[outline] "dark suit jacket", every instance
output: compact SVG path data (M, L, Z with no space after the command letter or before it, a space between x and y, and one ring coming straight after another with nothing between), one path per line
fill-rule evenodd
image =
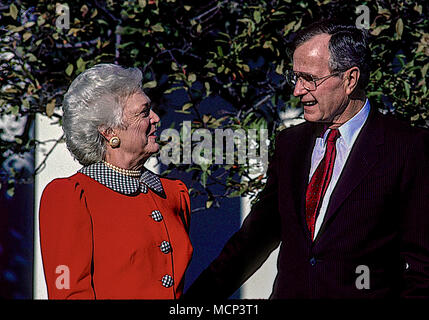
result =
M322 227L313 243L305 221L305 196L311 162L311 155L320 125L307 122L284 130L278 135L274 157L270 161L267 184L238 232L231 237L220 254L190 287L184 297L190 299L227 298L245 282L262 264L273 250L280 244L280 248L277 265L278 271L270 298L364 298L387 297L429 297L429 136L427 130L414 128L372 110L355 143L339 180L332 194ZM361 265L368 266L370 289L358 289L355 282L362 272L356 269Z

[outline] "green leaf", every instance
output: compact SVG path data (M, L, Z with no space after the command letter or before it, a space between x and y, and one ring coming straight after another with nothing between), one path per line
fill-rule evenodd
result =
M76 63L77 69L79 73L84 71L85 70L86 62L81 58L83 57L79 57L79 58Z
M181 86L175 86L177 87L173 87L168 89L164 91L164 94L169 94L177 90L183 89L183 87Z
M384 93L380 91L371 91L367 93L368 98L369 97L382 95Z
M217 46L217 51L219 56L222 57L224 56L222 48L219 46Z
M226 197L231 198L241 196L245 190L244 188L239 190L234 191L227 195L229 196Z
M422 78L426 78L425 77L429 67L429 63L425 64L424 66L421 70Z
M208 172L207 171L203 171L200 177L200 182L201 184L205 189L206 185L208 176Z
M297 22L293 21L289 23L283 28L283 36L287 35L292 29L295 25L296 23Z
M179 69L178 64L173 61L171 64L171 69L174 71L178 71Z
M205 68L212 68L216 67L216 65L213 61L209 61L204 67Z
M8 108L8 114L9 112L14 115L15 115L15 116L19 114L19 107L16 105L12 106Z
M395 29L397 34L397 38L400 39L401 39L403 31L404 26L403 23L402 19L400 18L399 18L396 24Z
M55 107L55 101L56 103L55 99L53 99L47 104L46 109L46 113L48 117L51 117L53 115Z
M18 11L17 7L12 3L9 8L9 15L15 20L17 19Z
M406 94L407 100L410 96L410 84L408 82L404 82L404 86Z
M143 86L144 90L146 88L155 88L157 85L157 81L153 80L153 81L146 82Z
M66 69L65 72L69 77L72 73L74 68L73 64L69 64Z
M382 77L382 72L379 70L377 70L375 74L375 78L378 82Z
M263 45L263 48L268 49L274 50L274 48L272 42L273 41L267 40L269 41L265 41Z
M160 24L162 23L158 23L154 25L150 28L155 32L162 32L164 31L164 27Z
M32 37L32 33L30 32L26 32L23 34L23 38L24 42L31 38Z
M10 186L7 190L7 192L6 192L9 197L13 197L15 192L15 189L13 185L11 188Z
M29 28L33 26L34 24L35 26L35 22L34 21L30 21L30 22L25 23L24 28Z
M213 205L214 201L212 200L207 200L206 203L206 208L208 209Z
M211 93L210 84L209 82L205 82L204 84L206 92L206 96L209 96Z
M421 15L423 11L422 5L415 4L414 9L416 11Z
M277 65L275 70L277 74L282 75L284 71L283 68L284 70L284 60L282 60L280 64Z
M196 77L197 78L195 73L190 73L188 77L188 81L192 83L196 81Z
M37 57L35 55L31 53L27 53L25 56L28 60L29 62L33 62L37 61Z
M184 114L188 115L192 113L189 111L175 110L176 113Z
M25 27L21 25L21 26L18 27L13 25L8 25L8 30L12 31L14 33L18 33L25 29Z
M253 17L256 23L259 23L261 20L261 12L256 10L253 13Z
M379 26L372 30L371 33L372 35L377 36L384 30L389 28L389 25L382 25L380 26Z
M413 116L409 119L412 121L416 121L420 118L420 114L417 114Z
M93 19L98 13L97 9L95 8L92 13L91 15L91 19Z
M37 24L38 26L42 26L46 21L42 15L39 15L37 19Z
M102 19L97 19L96 22L101 25L109 26L109 23L106 21Z
M211 115L204 114L203 117L203 123L205 123L205 124L209 122L212 117Z
M186 111L192 107L193 105L193 103L189 102L187 103L185 103L182 107L181 111Z

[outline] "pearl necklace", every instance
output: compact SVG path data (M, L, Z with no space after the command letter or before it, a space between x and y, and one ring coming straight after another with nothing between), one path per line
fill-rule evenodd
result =
M110 163L109 163L104 160L102 160L105 165L111 169L121 174L126 175L132 177L140 177L141 175L141 171L139 170L131 170L125 169L115 166Z

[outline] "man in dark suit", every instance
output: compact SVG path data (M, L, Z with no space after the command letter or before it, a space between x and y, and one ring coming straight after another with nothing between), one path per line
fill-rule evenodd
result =
M365 89L369 76L369 49L365 32L354 27L323 21L314 24L299 33L294 40L293 69L287 76L294 87L294 95L301 98L306 122L284 130L277 137L275 153L269 164L267 184L240 229L228 241L220 254L190 287L184 297L191 299L227 298L245 282L263 263L274 249L280 244L277 266L278 270L270 299L295 298L366 298L389 297L429 297L429 136L426 130L414 128L378 113L365 97Z

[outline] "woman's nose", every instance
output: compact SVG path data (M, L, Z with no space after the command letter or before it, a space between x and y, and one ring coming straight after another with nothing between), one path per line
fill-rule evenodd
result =
M151 122L154 123L158 123L160 120L159 116L152 110L151 111Z

